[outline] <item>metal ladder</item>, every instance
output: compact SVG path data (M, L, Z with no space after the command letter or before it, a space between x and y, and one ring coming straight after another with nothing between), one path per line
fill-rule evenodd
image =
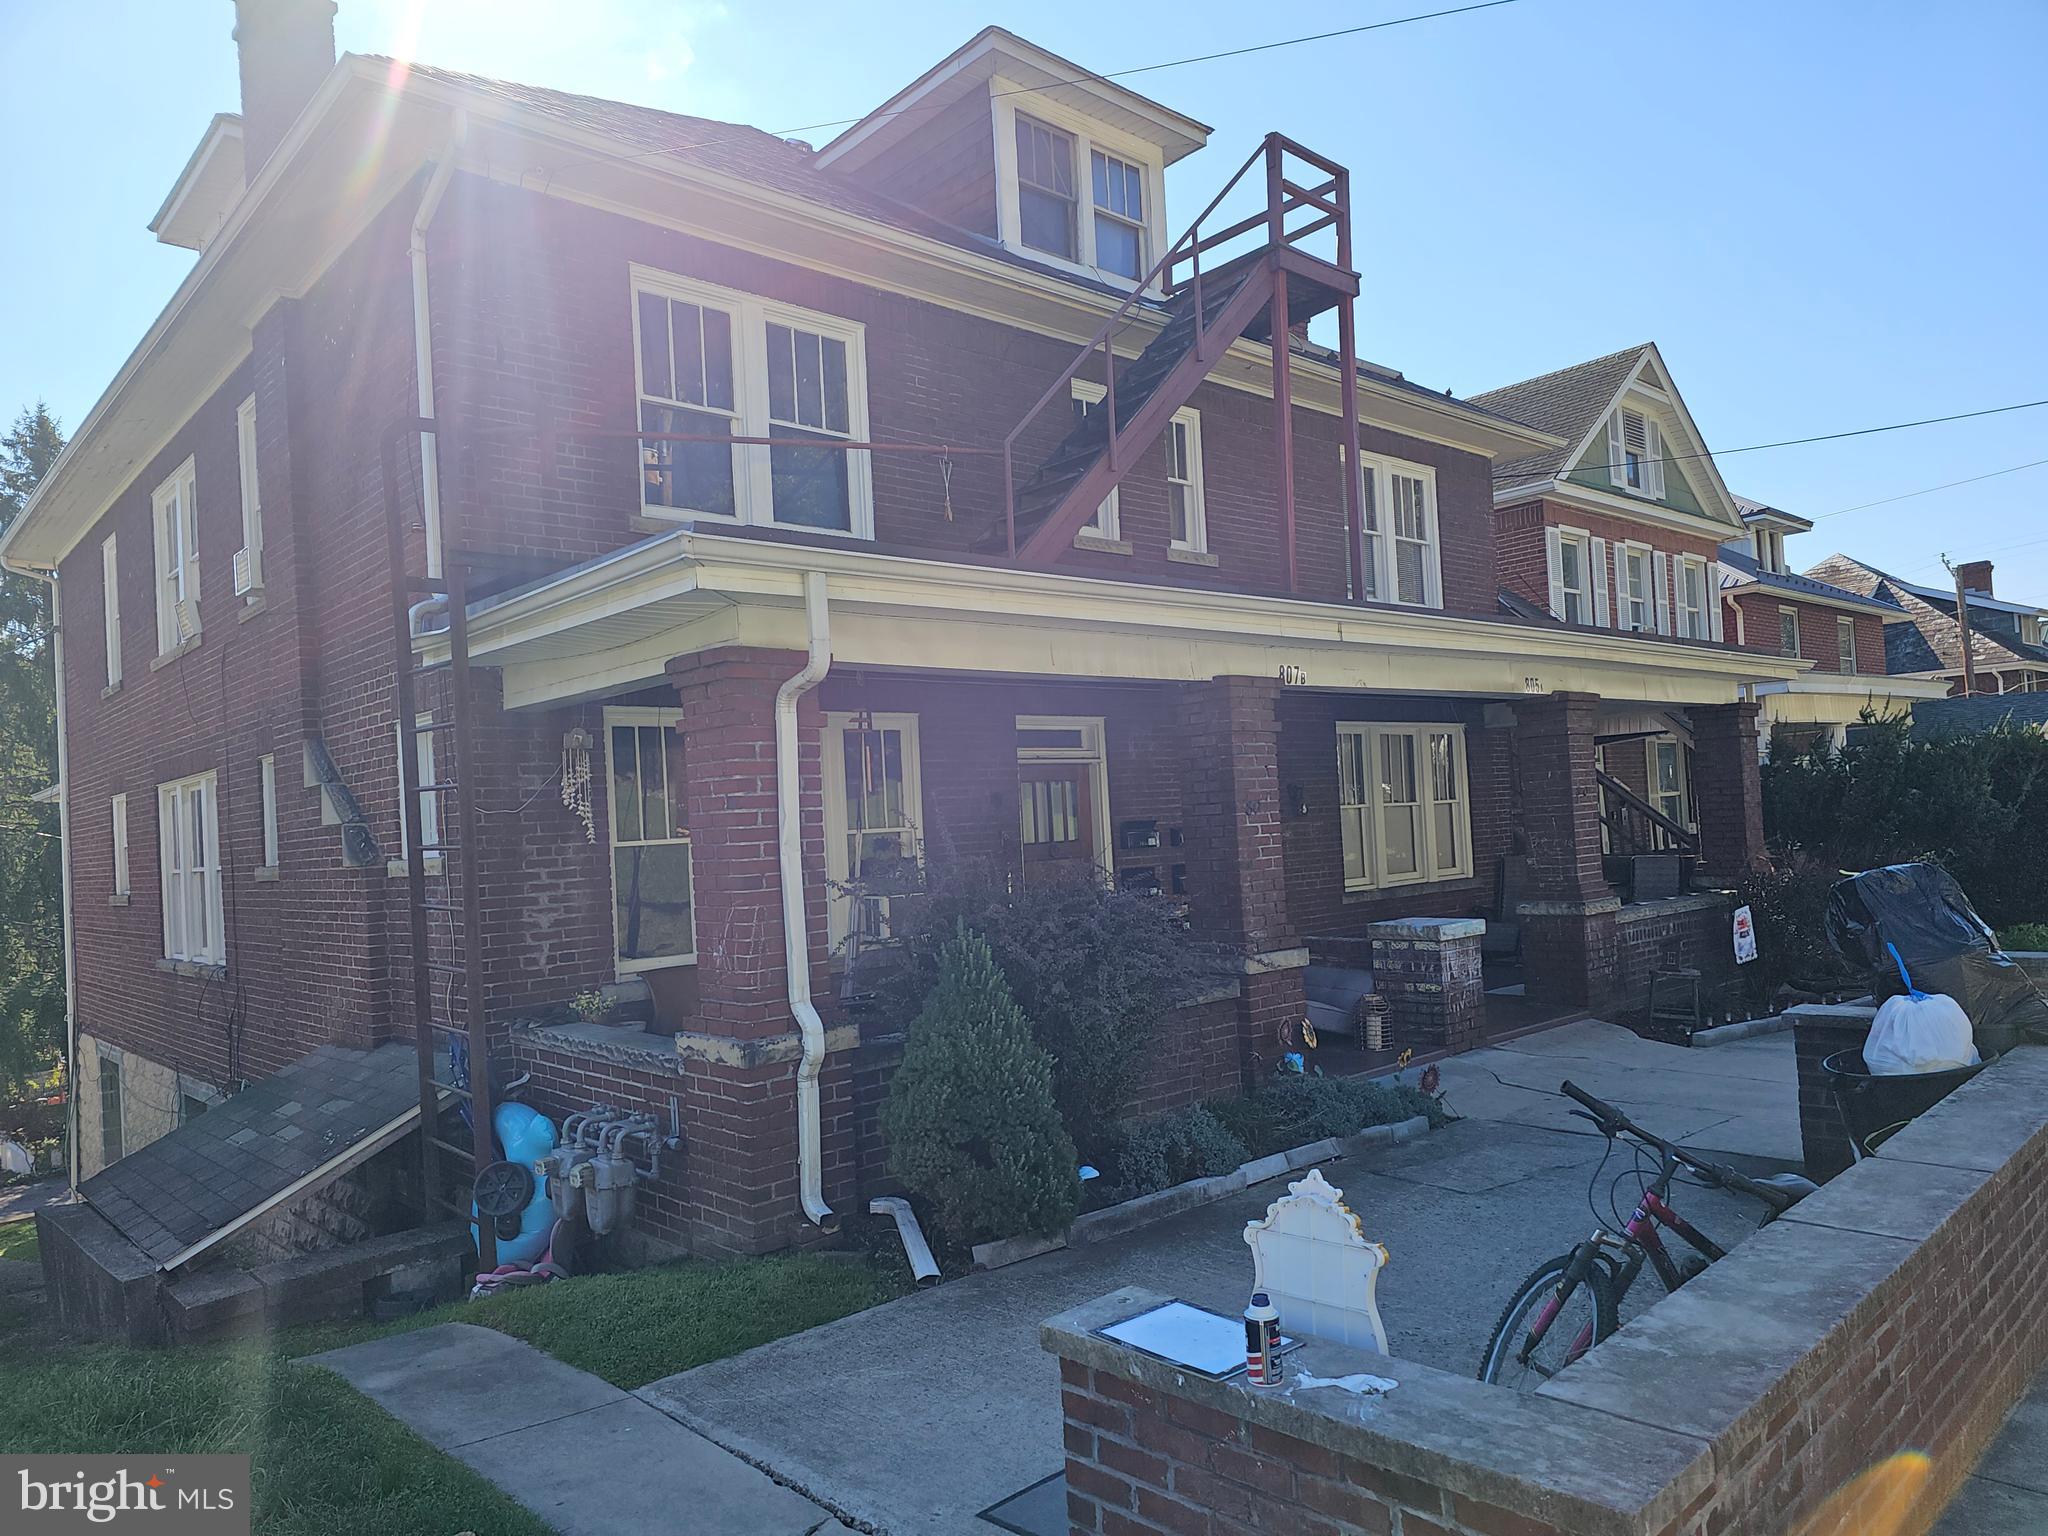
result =
M416 576L407 566L403 498L399 495L400 446L406 436L438 431L433 419L413 417L395 421L383 435L382 460L403 794L414 1025L420 1100L421 1189L430 1218L446 1214L476 1222L480 1272L497 1267L493 1223L474 1219L466 1191L480 1170L499 1160L492 1123L494 1109L481 962L482 895L476 859L480 817L471 765L477 762L466 614L469 574L464 560L447 552L447 503L443 501L443 577ZM416 664L410 606L421 596L445 599L450 657L445 667ZM424 726L419 723L422 683L431 678L447 707ZM443 1117L450 1107L468 1112L469 1146L452 1139ZM433 783L419 782L420 740L435 739ZM438 809L436 841L429 846L422 829L430 796Z

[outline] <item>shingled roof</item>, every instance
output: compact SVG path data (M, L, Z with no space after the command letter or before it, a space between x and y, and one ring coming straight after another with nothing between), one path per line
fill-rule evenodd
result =
M1922 595L1925 590L1838 552L1809 568L1807 577L1890 601L1912 622L1887 626L1887 670L1895 674L1962 670L1962 647L1954 600ZM1989 670L2031 667L2048 668L2048 648L1990 632L1973 622L1970 632L1972 667Z
M1858 593L1809 576L1767 570L1738 543L1724 543L1718 558L1724 572L1723 589L1753 584L1797 598L1801 597L1869 610L1891 619L1899 618L1904 611L1899 604L1880 594Z
M1648 347L1646 343L1469 397L1471 403L1530 426L1556 434L1566 440L1563 445L1499 464L1495 472L1499 484L1555 478L1569 468L1568 457L1595 423L1600 420Z

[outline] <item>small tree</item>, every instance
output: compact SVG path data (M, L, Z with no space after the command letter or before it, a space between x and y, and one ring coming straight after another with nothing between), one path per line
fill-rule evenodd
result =
M961 926L940 950L936 985L909 1029L907 1045L882 1115L891 1172L927 1204L944 1236L963 1245L1009 1236L1052 1234L1069 1224L1079 1203L1079 1185L1074 1145L1062 1126L1053 1095L1051 1062L1033 1040L1031 1030L994 961L988 943Z

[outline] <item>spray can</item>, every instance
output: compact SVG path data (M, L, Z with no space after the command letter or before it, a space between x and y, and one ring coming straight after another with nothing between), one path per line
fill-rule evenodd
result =
M1274 1386L1280 1384L1284 1369L1281 1358L1278 1314L1267 1293L1255 1290L1245 1311L1247 1374L1249 1383L1256 1386Z

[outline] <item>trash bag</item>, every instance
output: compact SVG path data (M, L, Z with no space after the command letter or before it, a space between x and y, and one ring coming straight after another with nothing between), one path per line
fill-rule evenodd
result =
M1896 1075L1936 1072L1976 1065L1980 1058L1974 1042L1971 1022L1959 1003L1949 996L1927 993L1915 986L1894 944L1886 946L1907 990L1882 1002L1863 1048L1862 1057L1871 1074Z
M1908 992L1887 948L1893 946L1920 989L1954 998L1972 1024L1977 1049L1988 1059L2020 1043L2048 1043L2048 1005L2025 972L1996 947L1995 937L1951 875L1929 863L1908 863L1871 870L1836 883L1828 895L1824 923L1827 942L1845 964L1870 971L1873 991L1882 1000Z

